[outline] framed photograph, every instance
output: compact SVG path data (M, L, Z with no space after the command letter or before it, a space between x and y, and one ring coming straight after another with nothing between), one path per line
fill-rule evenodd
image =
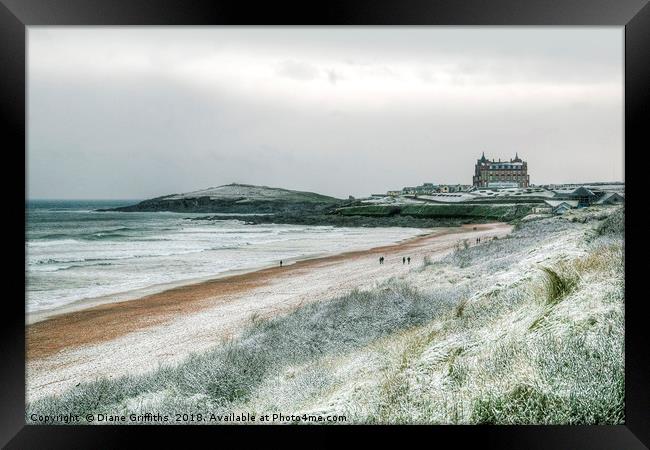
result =
M633 295L636 244L632 227L642 177L626 172L643 165L641 114L648 106L650 7L643 0L544 2L362 2L294 8L284 4L249 6L232 2L0 1L1 97L6 155L18 156L5 167L25 189L10 188L11 197L23 196L23 211L8 214L24 234L24 271L6 280L18 293L7 298L3 340L2 445L12 448L124 447L136 432L168 437L171 425L191 426L197 433L350 430L421 432L437 442L475 444L490 448L645 449L650 441L647 346L643 295Z

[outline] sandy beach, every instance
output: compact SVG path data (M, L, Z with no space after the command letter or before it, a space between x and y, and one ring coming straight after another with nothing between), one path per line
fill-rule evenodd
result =
M81 382L93 380L100 377L117 377L125 374L142 373L162 365L180 361L192 353L206 350L225 339L235 337L254 315L267 317L288 312L302 304L334 298L355 289L371 288L391 278L403 276L411 270L421 266L425 257L436 259L450 252L458 242L466 239L472 244L477 237L500 237L510 232L511 226L499 223L435 229L429 233L394 245L299 261L282 267L274 267L178 287L136 299L109 303L58 315L27 326L27 400L32 401L45 395L58 393ZM411 265L402 263L402 256L411 258ZM385 263L380 266L377 259L385 255Z

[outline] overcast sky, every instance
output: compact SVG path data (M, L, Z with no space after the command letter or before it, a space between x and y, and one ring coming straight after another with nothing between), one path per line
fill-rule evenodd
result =
M528 164L531 184L623 180L623 28L578 27L479 27L231 28L207 27L163 28L28 27L28 197L33 198L147 198L236 182L314 191L339 197L360 196L427 182L471 184L475 161L483 151L488 158L510 159L517 152Z

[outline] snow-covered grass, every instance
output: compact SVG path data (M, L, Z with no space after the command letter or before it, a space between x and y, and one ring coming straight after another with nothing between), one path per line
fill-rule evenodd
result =
M507 238L463 245L447 257L437 261L427 260L402 279L394 279L370 291L356 291L334 300L311 303L283 316L267 320L253 318L247 330L236 340L221 343L208 353L194 355L179 366L162 367L150 374L87 383L56 397L47 397L28 405L27 414L96 413L216 413L345 415L348 423L419 423L618 424L623 422L624 389L623 302L624 275L620 209L609 209L605 215L586 210L568 218L556 217L523 223Z
M164 200L192 199L202 197L209 197L212 199L236 199L259 200L282 200L326 202L339 201L335 198L310 192L298 191L271 187L232 183L232 184L215 187L211 187L206 189L180 194L176 194L165 197Z
M392 282L375 291L356 291L333 301L307 305L289 315L265 321L253 318L249 328L239 339L222 344L209 353L191 356L186 362L173 368L167 367L145 376L129 376L110 381L104 380L82 385L58 398L46 398L30 406L30 411L55 415L59 410L81 415L103 411L118 411L129 408L137 398L157 396L173 392L172 406L189 399L203 399L203 404L210 404L210 411L231 407L234 402L247 401L265 378L277 374L282 368L311 361L326 355L334 355L360 348L396 330L421 325L441 315L456 303L461 292L440 291L434 296L424 296L401 282ZM156 409L166 411L167 399ZM199 405L190 400L187 407Z

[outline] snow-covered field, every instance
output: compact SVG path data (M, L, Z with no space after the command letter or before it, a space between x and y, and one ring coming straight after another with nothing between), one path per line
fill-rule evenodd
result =
M533 423L556 424L579 423L621 423L623 419L623 289L622 242L619 236L594 237L593 222L582 224L560 219L550 219L526 225L506 239L460 250L441 260L415 270L397 282L384 286L396 302L419 296L436 305L437 311L431 314L432 320L404 327L349 352L333 353L307 363L288 365L257 388L244 407L255 411L296 410L313 415L344 415L353 423ZM541 267L551 268L576 285L550 300L548 281ZM415 293L407 290L414 286L420 289Z
M304 305L287 314L270 318L256 314L238 337L209 349L196 347L198 353L178 364L139 375L130 375L71 388L58 397L45 397L29 405L28 411L42 413L103 411L122 414L189 411L221 413L343 415L347 423L623 423L623 291L624 283L622 221L617 208L590 208L565 215L525 222L505 238L462 241L455 239L450 251L421 253L411 266L399 266L393 275L364 283L347 273L339 278L342 289L313 293L314 301L304 298Z

